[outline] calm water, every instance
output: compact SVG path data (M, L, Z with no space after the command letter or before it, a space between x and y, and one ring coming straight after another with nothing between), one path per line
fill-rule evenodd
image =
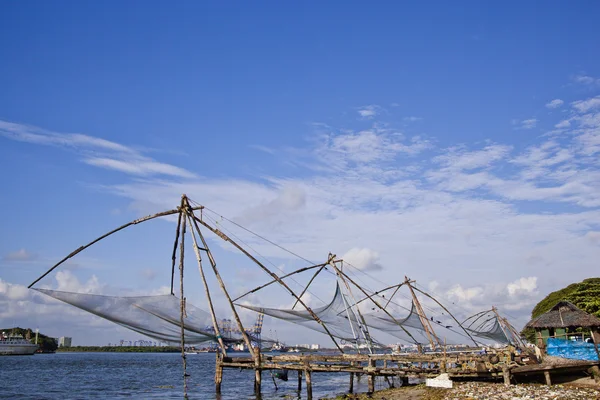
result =
M29 356L10 356L0 357L0 399L17 399L55 400L74 399L179 399L183 398L181 355L172 353L58 353ZM214 394L214 369L215 355L211 353L188 355L188 394L190 399L253 399L253 370L224 369L221 398ZM263 371L263 399L291 399L306 398L305 385L299 397L297 390L297 376L295 372L289 372L289 382L276 380L279 390L275 391L270 372ZM349 378L347 374L323 374L313 373L313 398L344 393L348 388ZM362 378L357 390L366 391L367 378Z

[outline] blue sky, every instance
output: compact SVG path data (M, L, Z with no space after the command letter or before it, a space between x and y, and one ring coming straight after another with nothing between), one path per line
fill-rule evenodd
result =
M103 333L89 334L88 320L22 289L54 262L88 240L136 217L175 206L184 191L192 198L315 261L325 260L329 250L347 256L382 282L401 280L407 274L446 298L478 311L492 300L522 324L535 303L551 290L596 274L600 245L600 194L598 160L600 149L600 88L598 4L592 1L539 3L426 2L421 4L341 2L264 3L224 2L0 2L0 140L1 180L0 305L0 326L37 324L50 334L92 337L99 344L127 334L103 324ZM59 277L43 282L54 287L110 292L120 287L140 292L158 290L168 281L173 223L158 221L84 253ZM245 265L242 283L237 269L224 271L237 290L265 279ZM288 270L301 265L264 246L258 250ZM244 263L236 255L217 245L219 255L227 262ZM267 305L279 305L275 294L250 300ZM282 333L288 328L268 321Z

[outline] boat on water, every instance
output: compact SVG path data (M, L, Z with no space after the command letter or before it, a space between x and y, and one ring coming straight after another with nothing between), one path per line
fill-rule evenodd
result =
M288 350L288 348L283 344L277 340L272 346L270 350L272 352L287 352Z
M0 355L33 355L38 349L38 345L32 343L21 335L6 335L3 331L0 335Z

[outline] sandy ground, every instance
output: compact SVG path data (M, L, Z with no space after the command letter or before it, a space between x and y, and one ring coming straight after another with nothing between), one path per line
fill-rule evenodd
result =
M365 394L340 396L335 399L347 399L404 400L500 400L504 399L509 400L533 399L538 400L600 400L600 386L594 384L592 380L579 380L565 385L560 384L549 386L538 384L526 384L512 385L507 387L500 383L466 382L455 382L453 389L444 389L430 388L423 385L405 387L378 391L369 397Z

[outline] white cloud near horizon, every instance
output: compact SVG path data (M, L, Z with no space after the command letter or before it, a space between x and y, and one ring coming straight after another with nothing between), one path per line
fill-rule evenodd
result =
M0 132L9 139L62 147L83 146L101 149L107 153L102 162L84 152L83 163L118 170L132 177L147 174L145 181L126 179L121 184L100 186L106 191L128 200L141 215L173 207L182 192L239 223L310 259L324 260L329 251L347 251L346 256L384 282L394 283L402 280L405 274L424 283L437 281L436 292L466 308L490 306L492 301L517 315L522 323L533 304L550 291L596 274L599 251L600 211L600 119L596 96L572 102L569 124L530 141L525 145L514 143L457 144L439 148L434 140L405 134L382 123L375 123L368 129L338 130L322 126L309 147L288 155L304 154L297 165L308 165L298 177L275 173L255 179L227 178L195 178L194 173L154 160L140 171L131 170L127 162L144 156L128 147L94 138L40 134L37 129L0 125ZM281 251L254 240L252 246L267 257L281 256ZM536 127L538 120L520 121L520 127ZM125 161L126 165L106 166L111 160ZM76 285L64 275L63 285ZM365 116L375 120L376 113Z

